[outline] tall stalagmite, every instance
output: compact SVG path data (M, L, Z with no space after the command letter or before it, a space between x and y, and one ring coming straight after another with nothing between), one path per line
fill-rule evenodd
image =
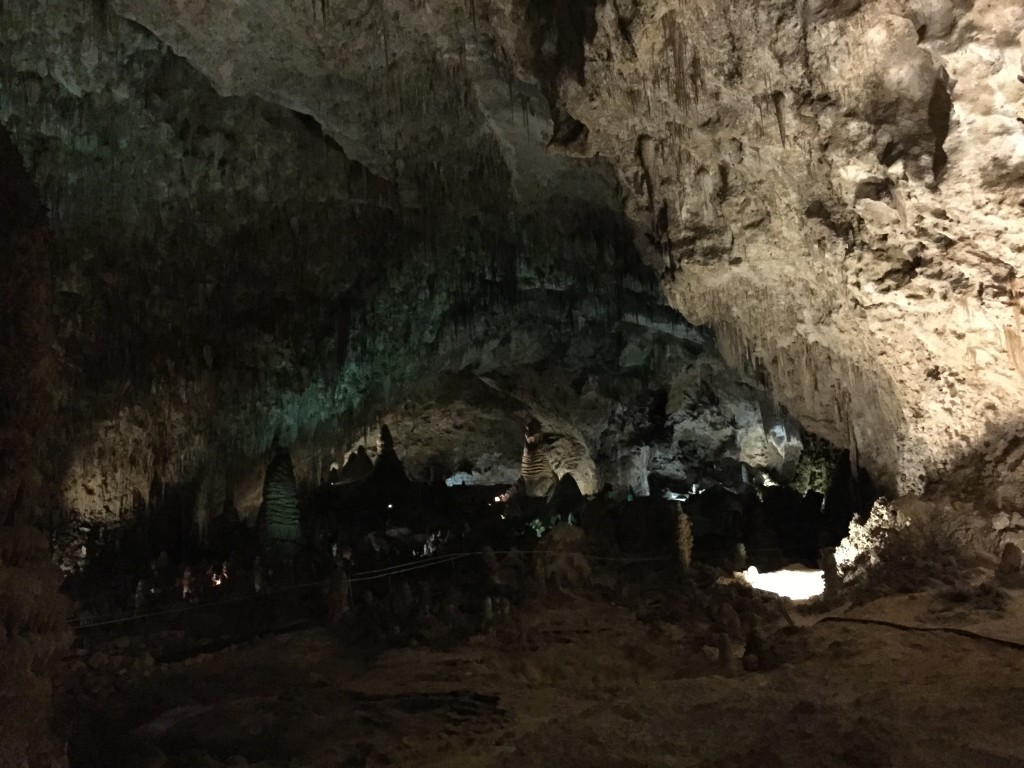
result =
M285 562L292 558L299 550L301 539L301 532L298 496L291 457L287 449L278 448L267 469L264 486L263 501L259 515L259 530L262 546L267 555L274 561Z

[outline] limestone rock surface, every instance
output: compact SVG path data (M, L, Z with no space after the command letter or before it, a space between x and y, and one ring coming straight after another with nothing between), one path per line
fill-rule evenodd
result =
M280 433L291 440L366 422L359 402L387 412L427 373L473 370L480 375L532 361L551 366L584 319L596 338L615 331L632 303L653 304L634 267L646 263L672 306L690 323L710 329L726 362L766 390L808 429L845 448L885 487L900 494L935 487L972 497L987 513L1018 511L1024 494L1024 348L1021 341L1024 145L1021 51L1024 15L1017 0L869 0L843 3L476 0L240 3L54 0L4 6L0 28L0 115L50 208L51 223L73 248L58 264L58 335L80 412L66 494L80 501L100 482L103 499L144 494L155 476L172 482L256 457ZM597 320L612 305L614 322ZM110 442L116 459L97 449Z

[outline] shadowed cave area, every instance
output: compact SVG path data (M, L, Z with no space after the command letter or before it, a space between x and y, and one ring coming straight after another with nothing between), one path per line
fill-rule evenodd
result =
M0 2L0 706L0 768L391 766L1021 766L1014 722L1024 650L1024 229L1019 225L1024 162L1024 13L1016 0L822 2L443 0L208 2Z

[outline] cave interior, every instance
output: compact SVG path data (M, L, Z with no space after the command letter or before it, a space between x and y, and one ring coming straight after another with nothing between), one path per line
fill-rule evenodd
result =
M1014 698L1024 669L1024 244L1024 10L1017 0L818 0L735 3L730 0L282 0L217 4L199 0L0 0L0 584L0 766L39 768L246 766L1022 766L1024 752L1012 737Z

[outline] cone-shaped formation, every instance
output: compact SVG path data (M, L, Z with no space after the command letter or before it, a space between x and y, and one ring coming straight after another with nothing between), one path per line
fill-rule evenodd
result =
M394 442L389 429L386 424L382 424L378 434L376 445L379 454L383 454L394 450Z
M298 497L291 458L287 449L278 449L267 470L264 486L263 501L260 512L259 525L261 544L265 552L274 559L281 560L293 557L299 549L301 534Z
M394 448L394 441L388 428L385 423L380 429L377 440L378 455L374 464L373 478L376 487L392 491L405 488L410 483L404 467Z
M359 446L356 450L350 453L341 472L339 482L344 483L352 483L364 480L374 473L374 465L363 446Z

